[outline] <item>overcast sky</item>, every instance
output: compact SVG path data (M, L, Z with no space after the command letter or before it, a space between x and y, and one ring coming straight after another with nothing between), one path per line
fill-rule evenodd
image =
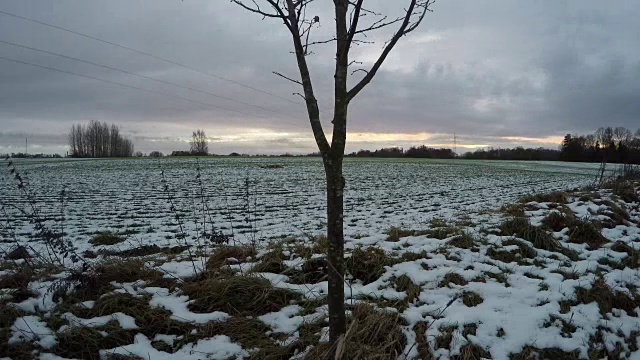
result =
M186 150L192 129L203 128L210 138L211 153L307 153L315 150L301 98L291 94L301 91L296 85L272 74L273 70L295 78L297 73L290 37L281 23L248 13L226 0L82 1L0 0L0 10L65 28L154 55L245 85L239 85L104 43L0 13L0 57L26 62L154 91L147 92L0 59L0 153L23 151L25 137L29 138L30 152L67 152L66 135L72 124L95 120L118 124L142 152ZM640 127L640 8L635 0L586 1L438 0L418 30L402 40L371 84L351 103L347 151L409 145L452 146L454 132L458 137L458 151L488 146L534 146L556 147L564 133L589 133L601 126L624 126L634 130ZM334 50L333 45L322 45L309 58L325 126L330 125ZM332 1L318 0L308 13L320 16L320 27L313 31L317 41L333 34ZM366 67L374 61L390 33L382 31L367 38L378 43L354 48L352 58ZM64 55L202 91L198 92L76 61L3 43L8 42ZM370 7L396 17L409 0L365 0ZM360 76L357 72L349 81L353 85Z

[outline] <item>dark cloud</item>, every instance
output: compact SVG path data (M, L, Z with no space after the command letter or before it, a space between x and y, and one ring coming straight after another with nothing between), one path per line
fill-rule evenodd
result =
M291 94L299 91L296 85L270 73L275 70L295 78L296 70L288 33L277 21L264 20L225 1L192 0L188 1L161 0L143 4L121 0L82 2L63 0L53 2L0 0L1 10L48 22L156 55L278 95L290 101L282 100L212 77L116 47L0 14L0 39L70 56L249 103L254 107L101 68L0 43L1 56L189 99L193 102L0 60L0 151L20 149L26 135L44 151L64 152L65 134L70 124L94 120L118 123L142 151L183 149L193 128L203 127L212 139L211 149L220 153L232 151L262 153L314 151L301 99ZM516 146L556 146L551 140L568 132L589 132L601 126L640 127L640 50L635 44L640 34L635 0L624 0L607 7L596 1L564 2L545 0L531 2L450 0L437 2L420 29L402 41L371 85L351 104L349 131L366 134L396 134L388 136L355 137L349 144L350 149L424 143L446 146L455 132L465 145ZM331 44L317 47L309 59L325 125L330 125L334 51ZM372 34L377 45L356 47L351 55L366 66L375 58L389 33ZM310 10L322 20L315 34L320 37L332 36L330 3L316 2L318 6ZM404 6L395 1L367 0L375 10L397 14ZM352 84L362 75L356 74L350 80ZM419 133L432 134L421 140Z

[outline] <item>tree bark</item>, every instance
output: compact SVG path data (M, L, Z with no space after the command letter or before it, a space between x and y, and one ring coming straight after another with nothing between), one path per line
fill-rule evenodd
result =
M329 325L329 343L331 345L330 358L335 351L335 347L340 336L346 332L346 319L344 309L344 265L343 202L343 197L345 182L342 172L342 158L333 158L328 157L324 162L327 186L327 209L328 263L328 295Z

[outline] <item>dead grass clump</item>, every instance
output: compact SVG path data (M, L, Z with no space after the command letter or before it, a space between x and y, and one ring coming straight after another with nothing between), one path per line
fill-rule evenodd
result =
M387 240L388 241L392 242L396 242L400 241L400 239L404 237L411 236L412 232L408 230L401 228L393 226L392 226L384 232L388 235Z
M315 258L306 261L302 266L302 271L287 271L287 275L289 276L289 282L296 284L315 284L320 282L326 280L328 269L328 264L325 258Z
M525 218L513 218L504 222L500 225L500 229L503 234L507 236L513 235L531 242L534 247L550 251L557 251L562 248L560 242L556 239L547 231L539 227L534 226Z
M135 259L128 259L126 260L110 260L96 266L91 270L86 272L73 272L69 279L76 284L72 297L78 301L93 300L104 294L113 290L112 282L122 283L129 282L134 282L140 280L145 281L147 286L155 286L173 288L173 280L164 278L163 273L147 266L143 260Z
M365 285L375 281L381 277L385 271L385 266L392 265L393 263L389 257L388 257L382 249L370 247L365 250L358 246L352 252L350 257L345 259L345 270L356 279L361 280Z
M466 291L463 293L462 300L464 305L468 307L474 307L482 303L484 300L480 295L474 292L470 291Z
M224 335L229 337L232 342L240 344L244 348L257 350L252 354L251 359L288 359L295 354L292 346L278 346L267 334L271 333L271 328L258 319L243 317L232 317L223 322L210 322L199 328L197 334L188 335L174 344L175 351L188 343L196 342L200 339L210 338L219 335Z
M293 301L301 299L301 295L292 291L273 287L269 280L254 276L230 276L213 279L209 279L183 285L183 293L189 296L193 301L189 306L192 311L200 313L207 313L217 311L222 311L230 314L245 315L261 315L279 310Z
M511 252L503 250L501 250L493 248L488 248L487 251L487 256L491 257L492 259L506 263L509 263L514 262L519 259L517 251L515 252Z
M580 274L574 271L569 271L558 269L554 269L556 270L551 270L551 273L555 273L559 274L563 276L565 280L576 280L580 278Z
M484 274L488 277L493 279L500 283L504 283L505 287L510 287L510 284L509 284L507 275L501 272L502 273L485 272Z
M614 251L627 253L625 254L629 255L622 260L622 265L629 268L636 269L640 267L640 250L637 250L625 243L621 241L617 241L617 242L613 244L611 248Z
M611 220L611 224L610 224L612 228L618 225L625 225L630 219L630 215L626 209L609 200L605 200L603 203L609 208L605 211L599 209L598 214L608 216Z
M453 272L446 274L443 279L440 283L439 286L441 287L445 287L452 283L456 285L463 286L468 284L468 283L465 278L461 275Z
M413 252L406 252L402 253L400 259L403 261L416 261L422 259L430 259L430 257L426 251L427 250L423 250L423 251L419 253Z
M521 241L514 239L508 239L510 240L503 241L502 245L505 246L510 246L514 245L518 247L516 251L521 257L533 259L537 256L537 251L527 244Z
M555 203L566 204L568 201L568 195L566 192L556 191L546 194L538 194L525 196L520 199L520 203L526 204L530 202L551 203Z
M501 207L500 211L508 216L512 217L517 218L525 217L525 206L522 204L509 204Z
M510 354L509 357L510 360L526 360L549 359L580 360L579 354L580 354L578 349L571 352L567 352L562 350L558 348L547 348L539 349L532 346L526 346L521 352L514 354Z
M1 356L8 356L10 353L10 347L8 344L8 340L12 335L11 327L15 322L17 318L23 316L24 314L21 310L14 306L9 304L0 303L0 354L4 354Z
M640 202L640 197L637 192L634 186L633 182L622 179L613 179L615 180L607 181L600 186L603 188L612 190L612 193L617 196L621 199L628 203L635 202Z
M426 334L428 326L425 321L420 321L414 325L414 330L416 337L416 341L419 357L420 359L429 360L435 359L430 350L429 345Z
M614 308L626 311L629 316L636 316L635 309L640 306L640 302L619 291L614 291L606 284L604 280L600 278L593 282L591 289L579 288L576 289L576 298L579 303L588 304L595 301L598 304L600 311L603 316Z
M315 236L310 239L311 240L313 244L312 249L313 253L318 254L327 254L329 246L329 242L327 237L325 236Z
M89 243L95 246L106 245L113 245L121 243L127 240L121 236L109 231L103 232L97 232L89 241Z
M13 289L11 296L13 302L19 302L38 295L29 289L29 284L33 279L34 272L29 266L23 265L13 272L0 276L0 289Z
M180 254L188 249L190 246L186 245L169 247L162 247L155 245L145 245L121 251L117 251L105 249L98 250L98 254L108 256L131 257L141 257L153 255L158 254L175 255Z
M335 359L342 360L381 360L394 359L402 354L407 341L402 331L402 322L399 314L379 311L367 304L357 304L352 311L352 315L348 321L345 337L337 344ZM314 347L307 355L306 359L324 359L330 351L328 344L322 343Z
M454 236L461 235L464 233L460 228L454 227L447 226L435 228L425 231L425 234L432 238L442 240L450 238Z
M81 326L75 327L70 327L63 331L56 334L57 344L54 349L54 353L59 356L66 358L85 359L101 359L99 350L115 348L133 343L135 335L138 332L134 330L122 330L117 321L112 321L104 326L93 328ZM103 335L104 331L108 335Z
M577 219L572 222L568 235L569 235L568 241L572 243L587 244L592 249L597 249L609 241L609 240L602 235L600 228L597 223L594 222L587 219Z
M149 304L151 296L136 297L129 294L115 293L100 297L91 309L81 306L74 306L67 310L77 316L83 318L91 318L114 314L120 312L135 318L136 324L140 328L136 331L144 334L149 337L153 338L157 333L177 335L180 336L189 334L194 327L190 324L185 322L181 322L171 319L172 313L162 308L151 306Z
M411 304L416 299L419 297L421 291L421 287L413 282L409 276L403 274L400 277L393 279L392 283L393 282L397 291L402 291L406 293L407 297L405 300L407 304Z
M287 269L283 262L285 260L285 256L283 254L283 249L282 244L277 244L279 245L274 246L271 251L264 255L256 265L252 268L252 272L262 272L280 274L284 273Z
M459 360L479 360L483 359L490 358L490 354L488 352L478 345L469 343L461 347L460 352Z
M434 349L438 349L442 348L446 349L450 348L450 346L453 340L453 334L457 329L457 325L442 325L439 329L440 333L441 334L435 337L434 345Z
M466 249L471 249L474 245L474 238L469 234L465 232L448 241L448 245L449 244L456 247Z
M559 316L552 314L548 320L547 319L543 325L546 329L553 326L560 328L561 332L561 336L567 338L571 338L573 333L577 330L577 327L570 322L568 322Z
M546 227L554 231L554 232L558 232L564 229L569 226L569 220L566 215L560 212L556 211L552 211L542 220L542 224Z
M223 266L247 261L248 259L256 256L256 251L254 247L249 245L238 245L232 246L224 245L216 248L207 261L207 270L218 270Z

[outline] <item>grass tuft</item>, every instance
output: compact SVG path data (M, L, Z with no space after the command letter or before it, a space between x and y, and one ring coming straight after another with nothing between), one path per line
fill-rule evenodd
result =
M463 294L462 299L464 305L468 307L474 307L482 303L484 300L480 295L474 292L469 291L465 291Z
M104 232L99 232L94 235L89 241L89 243L95 246L106 245L113 245L121 243L127 239L119 235L109 231Z
M249 245L242 245L230 246L224 245L216 248L207 261L207 270L218 270L224 266L237 262L244 262L251 258L256 256L256 251L254 247ZM229 260L234 259L236 260Z
M576 288L576 298L579 303L588 304L595 301L599 306L600 312L603 316L608 313L614 308L626 311L629 316L637 316L635 309L640 305L640 301L632 298L620 291L614 291L606 284L604 280L600 278L595 280L590 289L580 288Z
M445 287L452 283L456 285L463 286L468 284L468 283L462 275L452 272L446 274L443 279L440 283L439 286L441 287Z
M577 219L572 222L568 235L569 235L569 243L587 244L592 249L597 249L608 242L610 241L602 235L599 225L596 223L587 219Z
M565 192L558 191L545 194L538 194L525 196L520 199L519 202L525 204L530 202L551 203L555 203L566 204L568 201L568 194Z
M188 283L183 286L183 293L189 296L192 301L189 307L193 312L206 313L217 311L222 311L234 315L252 316L261 315L279 310L293 301L301 299L301 295L292 291L273 287L269 280L254 276L231 276L213 279L207 279L193 283Z
M362 281L365 285L373 282L380 278L385 273L385 266L393 265L393 262L385 253L382 249L371 247L364 249L358 246L352 252L350 257L345 259L345 270L355 278Z
M395 359L402 354L407 341L402 331L402 322L399 314L379 311L367 304L357 304L352 311L352 315L348 321L345 337L337 345L335 359L340 360L372 360ZM314 347L307 355L306 359L325 359L330 350L328 344L322 343Z

